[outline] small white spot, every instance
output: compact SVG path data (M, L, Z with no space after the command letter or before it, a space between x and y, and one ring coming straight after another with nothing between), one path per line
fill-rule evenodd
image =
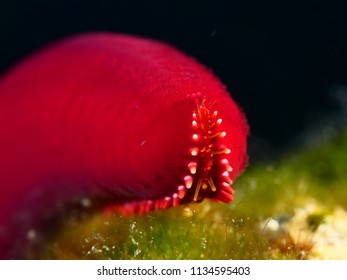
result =
M226 168L228 172L232 172L233 170L233 168L229 165L225 165L225 169Z
M226 177L224 178L229 185L232 185L233 183L232 179L230 177Z
M232 172L233 170L233 168L229 165L229 161L228 160L224 158L224 159L221 160L221 164L223 164L225 168L228 172Z
M219 111L214 111L212 116L215 117L217 116L218 112Z
M195 128L197 127L197 123L194 119L192 122L192 127Z
M82 198L80 202L83 207L87 208L91 206L91 200L88 198Z
M37 234L37 233L35 229L30 229L27 233L27 239L30 240L34 240L36 238Z
M192 138L194 141L198 141L199 139L199 138L198 134L193 134Z
M227 148L226 148L224 152L226 154L230 154L231 152L231 150Z
M147 140L143 140L140 144L140 146L144 146L146 144Z
M215 122L219 125L222 123L222 119L220 118Z
M227 177L229 177L229 175L228 171L224 171L222 174L222 176Z
M279 230L280 226L277 220L276 220L272 218L269 219L269 220L264 223L263 222L263 227L264 227L268 230L274 232Z
M190 154L193 156L197 156L198 154L198 148L194 148L190 150Z
M110 249L108 246L104 245L103 244L102 249L106 250L104 251L109 251Z
M196 162L190 162L188 165L188 169L189 169L191 174L194 174L192 175L196 174L197 164Z
M179 185L181 186L178 186L177 191L178 189L178 195L179 199L183 199L186 193L186 189L183 185Z
M226 136L226 132L224 131L222 132L221 132L219 136L222 138L224 138Z
M185 184L187 189L190 189L193 183L193 178L189 175L188 175L184 177Z

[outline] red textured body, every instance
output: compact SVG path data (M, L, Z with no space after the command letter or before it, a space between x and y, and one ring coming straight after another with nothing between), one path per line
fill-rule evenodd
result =
M193 200L194 194L188 195L190 186L187 176L195 180L193 170L186 167L192 162L192 157L194 117L213 129L218 117L211 115L216 111L223 121L217 123L227 135L223 140L227 143L220 153L210 151L211 159L203 159L212 167L205 173L212 177L217 176L219 165L214 163L214 158L228 150L224 159L232 169L228 181L234 180L246 164L246 138L248 130L245 119L220 82L205 67L171 47L161 43L135 37L102 33L77 36L50 46L27 59L9 72L0 82L0 258L10 257L12 253L5 253L9 246L9 242L15 242L14 231L24 239L28 231L62 204L86 198L114 204L110 211L144 213L157 208L166 208ZM194 200L200 200L206 196L218 199L217 191L204 191L206 195L197 193ZM208 183L202 183L202 189L206 189ZM188 187L180 193L181 186Z

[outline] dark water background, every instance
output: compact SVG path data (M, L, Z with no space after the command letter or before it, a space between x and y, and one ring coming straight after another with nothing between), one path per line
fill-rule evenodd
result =
M253 161L277 157L287 150L296 146L309 145L317 139L327 139L333 136L346 125L347 47L347 10L343 1L263 1L204 1L176 1L94 0L0 0L0 73L37 48L48 42L67 35L85 31L113 31L141 35L166 41L192 55L211 68L223 81L246 113L251 127L249 151Z

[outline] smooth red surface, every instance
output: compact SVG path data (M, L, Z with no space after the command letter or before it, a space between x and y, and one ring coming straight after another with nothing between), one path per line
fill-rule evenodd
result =
M10 71L0 82L0 257L7 257L4 253L5 243L15 242L11 231L16 227L16 234L24 236L27 230L46 217L57 207L66 202L87 197L95 200L106 199L113 202L124 202L141 199L154 199L167 196L177 191L177 186L182 184L182 177L187 174L188 151L191 146L191 115L196 106L194 100L186 96L199 91L210 102L223 118L223 128L229 136L227 145L232 151L229 161L234 169L230 177L234 179L246 165L246 138L248 129L244 117L223 86L205 67L166 44L135 37L102 33L76 36L47 47L30 57Z

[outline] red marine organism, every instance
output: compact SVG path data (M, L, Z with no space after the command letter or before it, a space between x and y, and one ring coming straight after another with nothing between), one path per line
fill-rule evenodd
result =
M133 36L105 33L91 33L71 37L42 49L20 63L0 79L0 258L16 258L21 243L33 229L52 216L62 206L83 201L99 207L100 211L127 214L142 214L157 209L165 209L193 201L201 201L206 198L229 203L233 200L233 181L245 167L247 162L246 143L248 128L244 115L232 99L220 81L204 66L165 43Z

